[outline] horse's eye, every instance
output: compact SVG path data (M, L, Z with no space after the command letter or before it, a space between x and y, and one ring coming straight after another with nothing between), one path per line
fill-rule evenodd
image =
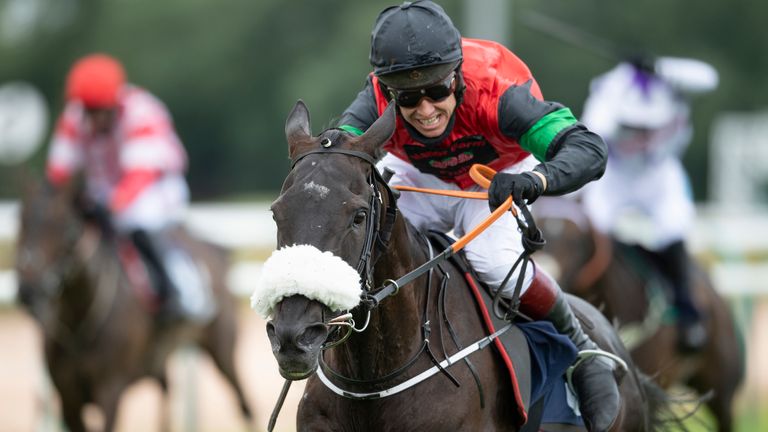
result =
M359 210L355 216L353 221L354 225L360 225L364 223L366 218L367 214L365 210Z

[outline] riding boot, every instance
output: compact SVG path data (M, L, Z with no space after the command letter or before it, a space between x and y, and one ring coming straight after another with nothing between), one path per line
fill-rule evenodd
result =
M156 286L160 307L157 316L159 321L166 323L179 319L183 314L179 305L178 294L176 289L163 262L162 247L158 244L160 240L152 238L156 233L151 234L145 230L136 230L131 233L131 238L139 250L149 267L156 280Z
M611 427L618 415L620 400L618 385L614 372L614 362L602 356L593 356L579 363L573 372L572 379L582 417L589 431L606 431ZM579 351L600 349L583 330L567 301L566 297L556 282L547 275L542 269L537 267L532 283L521 297L520 311L536 320L546 320L552 323L558 332L569 337Z
M698 352L704 347L707 339L707 332L702 322L700 313L693 302L691 294L691 284L689 267L690 263L688 254L683 241L678 241L655 253L659 267L671 283L673 294L674 305L678 313L678 345L680 350L685 353Z

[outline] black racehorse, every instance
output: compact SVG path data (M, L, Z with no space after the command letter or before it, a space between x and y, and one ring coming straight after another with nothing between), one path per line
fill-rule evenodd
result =
M600 232L593 227L578 202L562 198L547 198L538 203L537 218L548 241L542 255L551 257L556 269L552 272L564 289L589 301L602 309L606 316L619 324L621 334L631 352L632 358L641 370L654 377L659 384L665 388L675 384L686 384L702 395L712 393L707 405L718 422L718 430L731 431L733 426L732 404L739 385L744 381L745 361L742 341L728 303L717 293L709 276L694 260L690 261L691 284L695 303L704 316L709 338L702 351L693 355L681 353L677 348L677 330L674 320L670 290L665 287L667 282L642 247L625 243Z
M156 378L167 396L166 361L173 349L183 343L196 343L209 353L219 369L235 390L242 414L252 424L252 414L237 376L234 363L236 328L235 303L225 284L228 260L226 251L192 238L181 230L174 235L197 262L203 263L209 278L218 310L208 323L182 322L176 325L157 325L153 310L136 289L119 257L120 240L105 234L100 226L84 219L79 205L80 187L79 182L72 182L68 187L56 188L44 183L28 184L22 199L20 231L17 244L16 272L18 276L20 301L40 325L43 332L45 361L60 399L65 424L70 432L86 431L82 410L90 402L99 407L103 414L103 431L114 430L120 397L129 385L146 376ZM168 415L165 411L162 428L168 431Z
M273 316L266 327L281 374L291 380L308 378L297 419L298 431L518 431L523 421L518 399L499 355L492 349L480 349L462 360L445 360L489 336L461 270L445 261L438 268L392 290L390 296L375 302L376 287L393 287L393 281L430 260L430 247L405 219L395 215L395 197L373 167L382 145L392 135L396 119L392 106L360 138L334 128L312 137L307 107L299 101L286 120L286 132L290 157L294 164L272 209L278 230L278 251L294 249L279 275L268 275L277 281L285 275L287 291L274 293L274 304L260 305ZM613 430L634 431L652 430L657 424L659 409L664 408L663 394L643 376L631 371L621 383L622 410ZM629 360L612 328L597 310L577 298L573 303L591 337L603 347ZM328 265L304 277L312 294L297 293L291 275L314 269L298 250L311 250ZM328 293L350 283L368 299L360 302L359 294L343 301ZM338 315L343 308L351 308L351 337L341 338L348 315ZM513 348L523 354L529 351L525 344ZM425 378L425 371L434 371L436 375ZM253 296L256 304L266 300Z

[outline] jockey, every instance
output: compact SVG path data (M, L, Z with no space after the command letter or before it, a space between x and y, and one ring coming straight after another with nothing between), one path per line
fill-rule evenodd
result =
M674 304L678 312L679 346L683 352L699 351L708 337L700 315L691 298L690 290L689 259L683 240L696 215L689 183L680 157L691 141L692 131L689 115L690 109L684 95L709 91L717 87L718 73L708 64L696 60L666 57L650 61L623 62L592 81L582 117L585 124L605 139L609 149L609 160L604 178L582 190L585 208L596 229L609 233L613 232L625 210L638 210L647 215L659 234L652 244L646 246L655 256L660 268L670 281L673 288Z
M364 87L340 118L339 128L359 135L382 114L391 100L397 104L397 125L393 137L383 146L387 153L380 162L380 169L389 168L395 173L389 184L441 189L479 190L467 173L473 163L486 164L498 171L489 189L489 205L494 210L512 194L518 205L529 204L542 194L558 195L573 191L602 175L606 161L606 148L602 140L577 121L569 109L557 103L544 101L538 85L525 64L505 47L491 41L462 38L443 8L430 1L414 1L384 9L377 18L372 32L370 60L374 70L367 78ZM523 251L520 234L513 216L506 214L465 247L466 255L483 282L511 298L515 284L500 287L512 264ZM599 349L582 329L559 286L538 267L530 266L524 275L520 311L536 319L550 321L559 332L569 337L579 350ZM398 201L399 208L412 225L419 229L452 230L461 237L489 215L488 206L481 200L464 200L425 194L403 194ZM574 371L574 383L584 421L591 431L609 429L617 415L620 399L611 361L598 355L585 361Z
M188 187L184 177L187 161L186 152L173 127L171 118L164 104L147 91L126 82L123 66L114 58L103 54L91 54L75 62L68 75L66 85L66 105L56 125L49 151L46 170L48 180L56 187L68 182L76 173L83 172L86 196L93 206L91 216L99 217L107 229L129 236L135 243L158 280L157 289L161 304L161 317L178 316L178 292L163 262L171 247L168 237L169 231L183 221L188 204Z

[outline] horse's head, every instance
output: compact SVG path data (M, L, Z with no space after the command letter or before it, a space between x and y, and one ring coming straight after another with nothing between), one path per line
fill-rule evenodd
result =
M27 183L21 201L19 234L17 238L15 267L18 280L19 301L29 310L31 314L43 322L49 317L51 302L59 296L64 278L71 267L76 247L83 231L83 223L74 204L78 183L72 181L68 186L57 189L47 183Z
M265 264L260 281L253 297L254 308L264 316L271 316L272 320L267 325L267 332L282 375L289 379L303 379L316 370L320 351L329 334L328 320L341 311L352 309L359 303L363 285L369 277L375 236L382 219L382 198L378 189L374 164L382 146L394 131L395 120L393 107L389 109L361 136L357 137L337 129L328 130L317 136L311 136L308 110L300 100L292 110L286 122L286 135L293 167L285 180L280 194L271 207L278 231L278 249Z

